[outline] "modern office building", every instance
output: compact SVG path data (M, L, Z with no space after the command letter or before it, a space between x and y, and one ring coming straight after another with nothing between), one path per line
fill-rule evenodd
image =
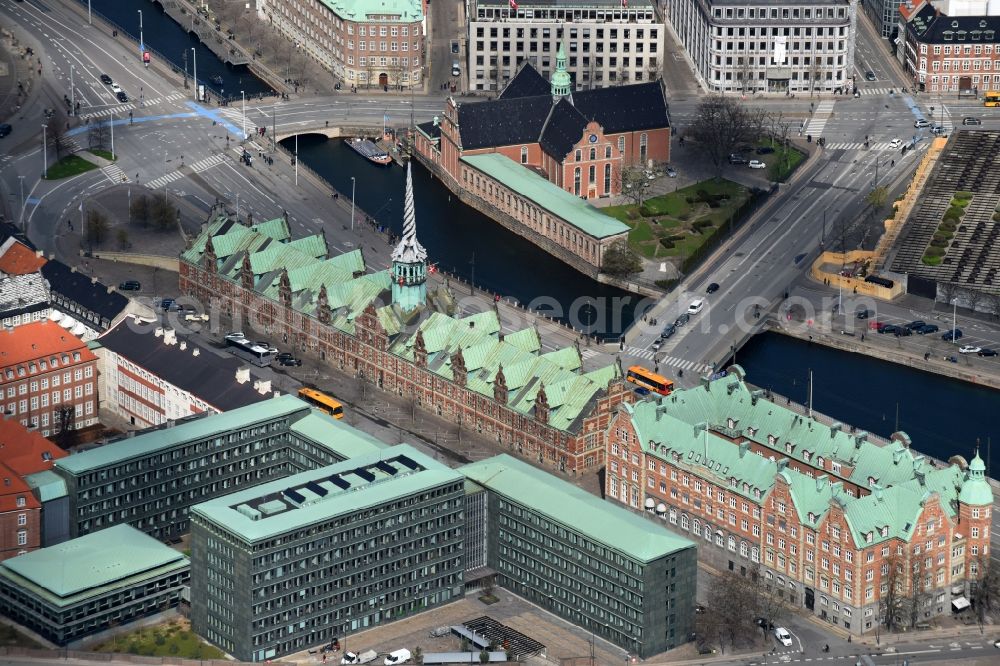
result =
M258 3L260 11L297 49L302 49L347 84L360 87L368 85L404 87L420 86L422 79L424 48L424 6L422 0L263 0Z
M515 75L522 61L529 61L546 79L555 72L557 52L564 44L568 55L567 71L573 76L576 90L622 85L626 83L658 80L661 76L663 61L662 49L664 26L658 21L652 0L559 0L523 0L517 3L506 0L475 0L469 4L468 74L470 90L501 90Z
M27 553L44 545L42 504L33 492L28 477L51 469L55 460L66 456L66 452L52 442L46 439L36 430L29 430L17 420L0 417L0 475L3 484L0 488L0 560Z
M16 419L24 426L37 428L45 437L63 431L87 427L98 423L97 359L83 341L54 322L46 320L33 322L0 332L0 405L8 418Z
M56 546L35 551L0 563L0 613L59 645L63 645L84 637L176 606L189 579L189 561L183 554L126 525L118 525L98 534L87 535Z
M196 343L194 337L179 338L175 330L152 324L142 324L128 317L92 343L91 348L99 359L101 407L117 415L137 428L146 428L203 412L217 413L245 406L268 399L272 394L271 381L252 377L246 364L230 356L220 356Z
M968 463L939 464L911 450L908 435L896 432L888 442L832 421L823 421L770 399L745 383L743 369L735 365L721 378L654 400L623 406L610 428L606 488L608 498L659 517L670 529L699 541L701 558L719 569L749 574L759 569L767 585L785 600L855 634L872 632L883 616L879 606L891 586L913 605L919 621L969 605L969 590L984 572L983 562L989 557L992 492L978 454Z
M734 0L680 0L663 4L666 16L692 60L704 86L711 92L770 93L798 93L846 91L852 89L857 17L857 0L778 0L748 4Z
M241 486L256 485L307 469L320 467L381 448L382 444L370 436L341 423L292 396L283 396L220 414L167 423L165 427L138 434L57 461L53 471L62 477L70 504L70 535L75 537L126 523L162 540L174 540L189 531L188 512L191 506L232 492Z
M696 544L659 527L655 522L599 498L574 485L505 454L463 466L459 471L469 479L469 493L488 492L484 535L488 566L498 572L498 584L643 659L686 642L693 628L697 561Z
M191 511L192 582L192 627L202 636L242 661L263 661L281 657L354 632L444 604L462 594L462 567L464 476L406 445L399 445L197 504Z

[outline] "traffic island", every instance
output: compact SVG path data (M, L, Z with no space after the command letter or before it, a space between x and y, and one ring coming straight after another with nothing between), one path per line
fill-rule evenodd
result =
M76 155L70 155L63 158L48 168L44 178L48 180L57 180L72 177L89 171L97 168L97 165L82 158Z

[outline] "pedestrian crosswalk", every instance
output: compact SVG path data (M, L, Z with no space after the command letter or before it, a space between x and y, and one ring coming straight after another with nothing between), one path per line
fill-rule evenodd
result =
M804 131L805 134L810 135L815 139L820 136L832 113L834 108L835 100L821 100L818 104L811 118Z
M198 161L190 165L190 167L194 172L199 173L224 162L226 159L223 154L217 154Z
M174 171L148 182L145 184L148 188L157 189L162 187L181 178L183 174L178 171Z
M105 108L95 111L80 114L79 118L88 119L103 118L112 116L113 115L121 115L137 108L131 103L129 104L123 104Z
M862 87L858 89L862 96L870 95L874 96L883 95L888 95L891 93L897 93L902 91L898 88L881 87L873 88Z
M117 164L111 164L101 168L101 170L105 175L113 184L125 182L128 182L128 178L122 169Z
M648 349L641 349L629 346L625 348L625 353L630 356L654 362L661 366L667 366L686 371L694 371L700 374L711 372L714 369L709 365L666 355L660 355L652 350Z
M836 142L834 143L827 143L826 150L864 150L864 142ZM892 150L898 150L897 148L893 148L888 141L872 143L869 150L877 151Z

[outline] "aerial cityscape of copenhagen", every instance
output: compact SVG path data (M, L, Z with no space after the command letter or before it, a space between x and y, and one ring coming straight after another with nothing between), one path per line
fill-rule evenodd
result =
M219 664L714 664L733 666L817 662L857 666L998 662L1000 651L1000 562L992 546L1000 529L992 445L1000 396L1000 6L992 0L768 0L0 0L0 545L0 655L5 663Z

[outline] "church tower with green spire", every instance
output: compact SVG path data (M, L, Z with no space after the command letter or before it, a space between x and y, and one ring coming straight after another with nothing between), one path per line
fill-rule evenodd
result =
M556 103L562 98L571 97L572 87L572 79L566 68L567 58L562 44L560 44L556 57L556 69L551 78L551 94L553 98L553 102Z
M411 170L408 163L406 182L404 208L404 221L402 238L392 253L392 300L404 313L426 304L427 252L417 239Z

